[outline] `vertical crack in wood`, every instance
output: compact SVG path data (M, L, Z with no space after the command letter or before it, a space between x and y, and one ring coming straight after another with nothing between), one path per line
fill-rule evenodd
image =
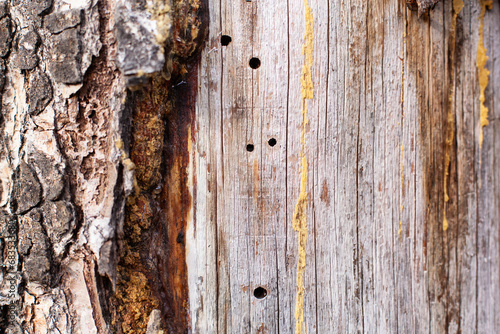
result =
M295 209L293 219L293 226L295 231L298 232L298 253L297 276L297 286L295 312L295 333L299 334L303 333L304 319L304 298L305 294L304 281L304 276L306 264L307 224L307 207L308 203L307 188L308 166L306 155L306 150L305 133L308 122L307 110L307 100L313 99L314 94L314 90L311 73L313 61L314 37L314 20L311 9L307 0L304 1L305 19L305 41L303 47L303 52L305 63L302 69L301 85L302 97L302 126L300 140L301 138L301 177L300 192Z
M98 285L96 279L96 268L95 263L97 262L94 256L90 254L86 254L83 263L83 274L87 287L90 301L91 301L92 310L92 314L95 322L96 328L99 334L107 334L109 333L106 321L105 320L99 297Z
M406 10L405 9L404 18L403 47L402 56L401 63L402 61L401 72L401 120L400 118L401 126L401 133L400 156L400 211L398 235L400 236L402 235L403 215L404 207L403 203L404 183L404 123L405 111L404 107L405 91L405 63L406 59L407 37L407 31L408 23Z
M453 0L453 15L450 30L449 45L450 43L450 69L449 74L450 80L448 98L447 126L446 133L446 142L444 162L444 195L443 218L442 228L445 232L448 228L448 222L446 214L447 210L447 204L449 200L448 187L448 179L451 160L451 154L454 142L455 120L454 102L455 80L455 66L456 44L456 31L457 19L464 6L463 0Z

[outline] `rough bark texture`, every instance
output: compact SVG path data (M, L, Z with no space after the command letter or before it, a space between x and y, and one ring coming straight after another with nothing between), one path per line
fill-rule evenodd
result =
M172 268L186 263L181 255L176 261L169 245L177 244L167 222L175 222L177 211L161 219L177 199L165 186L171 168L169 162L187 151L180 145L168 150L165 144L177 135L173 128L167 133L167 114L178 105L180 110L168 118L175 120L179 115L192 114L192 102L183 107L183 101L176 102L174 86L189 76L191 85L196 86L196 55L206 35L206 6L197 1L175 1L171 3L160 1L49 1L2 1L0 5L1 83L3 87L1 173L2 234L6 268L2 270L2 307L1 331L37 333L145 333L152 310L160 309L162 317L152 317L151 328L161 327L178 332L187 331L187 279L172 279ZM185 162L181 160L179 166L181 173ZM181 254L186 244L180 242ZM181 189L173 194L187 193Z
M4 264L0 269L0 333L378 333L500 333L500 169L499 165L500 3L489 0L380 0L235 1L231 0L12 0L0 2L0 247Z
M70 3L50 0L33 2L32 1L1 1L2 17L5 29L1 29L5 84L2 94L2 157L0 162L2 171L3 236L14 241L3 250L15 262L1 273L4 279L15 278L17 284L3 284L2 294L5 298L2 329L8 333L96 332L105 330L107 326L104 316L109 316L108 310L102 311L99 294L112 293L110 287L116 278L116 253L115 229L121 217L112 211L121 202L114 194L119 174L119 153L112 141L121 136L124 87L109 47L113 39L110 4L90 0ZM6 229L8 223L14 226L10 230Z

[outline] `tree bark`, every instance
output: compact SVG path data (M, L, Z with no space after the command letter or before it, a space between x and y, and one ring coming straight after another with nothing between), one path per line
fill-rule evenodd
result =
M4 261L0 271L0 333L379 333L500 333L500 208L500 102L500 4L490 0L279 1L263 0L46 0L34 2L12 0L0 2L0 87L1 91L0 148L0 247Z

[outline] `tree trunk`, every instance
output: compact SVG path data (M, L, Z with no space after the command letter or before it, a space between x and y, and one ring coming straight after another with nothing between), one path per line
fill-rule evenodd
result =
M347 0L343 1L199 0L12 0L0 2L0 84L2 100L0 126L0 244L4 265L0 270L0 333L355 333L500 333L500 167L500 3L490 0Z

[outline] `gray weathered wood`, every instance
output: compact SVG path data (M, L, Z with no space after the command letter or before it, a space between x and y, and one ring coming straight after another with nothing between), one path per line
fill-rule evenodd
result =
M190 241L202 257L209 279L205 288L191 293L204 303L191 301L191 314L204 314L192 324L202 334L210 323L219 332L247 333L414 332L495 332L500 330L495 311L499 307L498 232L500 222L498 189L498 151L495 147L499 111L495 91L500 81L498 75L500 12L497 2L484 16L484 42L490 58L486 66L491 72L486 98L490 122L484 129L484 144L479 146L479 90L476 64L479 30L480 2L470 0L454 18L453 1L442 1L420 18L400 1L308 1L314 17L314 59L312 67L314 98L306 101L309 121L305 134L307 169L307 234L304 305L305 329L297 330L295 316L297 285L298 235L291 224L300 189L302 104L301 81L305 35L304 1L211 2L211 36L203 54L197 108L197 151L194 155L197 203L202 203L204 212L196 213L197 235ZM260 285L269 291L265 299L256 299L252 292ZM248 65L248 60L255 55L263 64L254 71ZM229 46L217 45L221 34L233 37ZM201 166L209 166L210 182L200 181L206 173ZM208 294L209 284L217 284L217 294ZM445 182L446 152L451 155ZM274 148L266 143L271 137L278 141ZM255 146L254 152L246 152L247 142ZM451 129L453 136L450 146L445 143ZM442 229L445 212L449 228ZM200 268L189 267L198 275ZM446 203L444 181L449 199Z

